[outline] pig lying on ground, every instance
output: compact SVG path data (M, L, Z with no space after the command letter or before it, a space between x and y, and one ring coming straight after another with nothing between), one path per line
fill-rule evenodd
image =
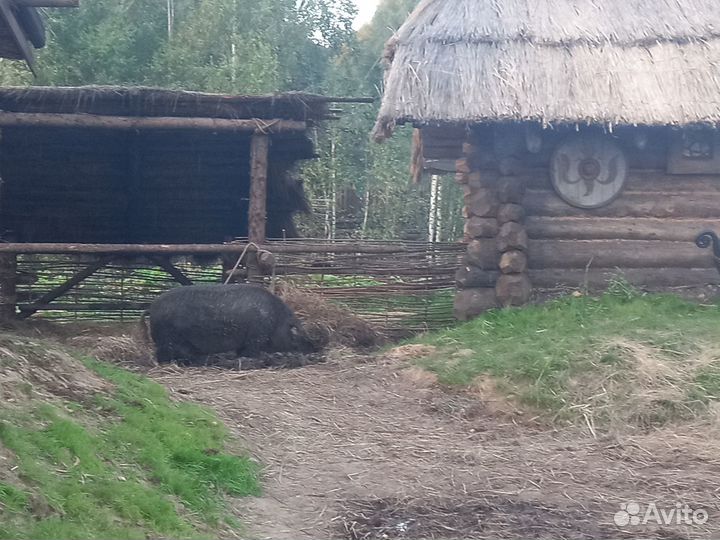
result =
M292 311L282 300L263 288L250 285L213 285L176 288L162 295L153 302L148 312L150 320L150 332L156 348L156 355L159 363L169 363L173 361L188 365L202 365L210 355L232 353L240 357L255 357L263 353L290 352L305 353L314 352L315 348Z

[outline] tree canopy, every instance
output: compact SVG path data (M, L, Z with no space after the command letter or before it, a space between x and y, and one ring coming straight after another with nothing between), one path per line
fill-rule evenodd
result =
M383 0L371 22L356 33L352 26L356 13L354 0L87 0L76 10L48 10L49 46L38 55L39 77L33 81L27 72L13 62L0 63L1 84L84 85L100 84L152 86L243 94L302 91L344 96L368 96L380 99L382 92L382 53L385 43L399 27L419 0ZM410 186L410 130L401 131L393 140L381 146L368 141L377 110L377 106L349 106L342 118L316 134L321 158L302 171L316 211L304 224L308 236L357 235L380 238L427 234L430 206L428 186ZM448 213L457 216L458 193L450 181L440 187L447 192ZM456 218L440 236L453 239L459 232Z

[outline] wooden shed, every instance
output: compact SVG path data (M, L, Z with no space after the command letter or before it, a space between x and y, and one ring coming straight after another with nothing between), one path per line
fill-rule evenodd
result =
M307 208L301 181L290 174L299 161L315 158L314 144L309 137L309 129L327 116L327 99L319 96L296 94L265 96L231 96L140 88L90 87L72 88L32 87L28 88L0 88L0 172L3 182L0 197L0 225L4 239L23 243L190 244L222 243L228 237L280 238L297 236L292 215ZM251 191L251 160L256 158L256 175L267 176L267 223L263 207L253 230L249 230Z
M68 88L0 88L0 254L0 316L11 317L15 312L14 286L16 255L27 254L99 255L69 281L44 297L45 305L108 263L101 256L128 257L151 254L166 257L162 266L175 274L167 256L203 253L212 257L242 249L223 245L228 239L247 238L259 244L270 238L291 238L297 236L293 215L308 210L303 185L293 170L299 162L316 157L311 130L330 115L328 97L296 93L266 96L233 96L144 88L94 87Z
M493 307L527 303L534 288L602 286L619 273L634 284L654 289L720 283L711 252L699 250L693 241L704 229L720 229L720 23L720 3L714 0L686 0L679 2L556 0L548 3L528 0L423 0L386 48L387 69L385 94L374 135L379 141L391 136L396 125L409 124L416 126L416 171L425 163L455 163L456 180L464 185L467 251L457 275L456 316L464 320Z

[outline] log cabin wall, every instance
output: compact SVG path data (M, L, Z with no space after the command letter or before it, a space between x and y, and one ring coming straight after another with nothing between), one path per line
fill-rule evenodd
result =
M509 124L474 128L468 133L464 145L464 156L457 160L457 179L465 188L466 240L469 245L457 275L456 317L467 319L495 306L522 304L529 300L532 289L564 287L602 289L618 275L635 285L650 290L720 284L720 277L710 251L698 249L693 241L705 229L720 230L720 174L673 174L668 172L672 142L678 133L666 128L618 128L612 133L628 160L628 177L623 192L612 202L597 209L584 209L567 204L552 187L550 168L552 154L559 144L575 134L575 129L542 130L526 126Z
M0 209L0 226L5 237L22 242L129 243L219 243L230 237L245 237L248 231L248 207L250 176L249 154L250 134L216 133L197 131L160 131L142 132L56 128L4 128L0 145L0 171L3 181ZM285 140L277 134L271 152L271 176L268 188L268 230L271 236L293 235L292 215L306 206L301 189L289 184L288 172L296 161L313 154L311 141Z

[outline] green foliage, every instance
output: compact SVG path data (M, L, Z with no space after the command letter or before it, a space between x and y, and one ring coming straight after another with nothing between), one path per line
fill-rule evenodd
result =
M354 0L169 0L149 2L138 0L95 0L82 3L78 10L49 10L49 46L39 54L39 84L62 85L110 84L154 86L242 94L305 91L344 96L366 96L378 98L377 104L348 107L342 118L318 133L319 160L308 165L302 172L316 213L302 223L305 236L354 236L380 238L427 239L431 197L427 185L415 186L410 184L411 129L400 130L393 139L380 146L369 140L382 93L384 45L415 6L418 0L384 0L373 20L356 34L351 27L356 13ZM462 194L452 180L445 180L441 186L440 238L454 241L461 235L460 212ZM30 78L13 64L0 64L0 82L27 84Z
M304 173L313 200L322 202L317 208L315 219L305 224L304 233L308 236L335 236L348 235L375 238L408 238L427 239L431 197L428 184L417 186L411 184L410 165L412 128L399 129L393 138L379 145L369 140L382 97L383 75L382 55L386 42L401 25L418 0L387 0L381 3L372 22L364 27L353 40L348 40L334 57L328 70L324 90L331 95L375 97L377 101L374 106L361 105L350 109L319 138L321 159L305 168ZM460 213L462 194L451 178L444 178L441 187L443 226L441 240L456 240L461 236ZM361 215L345 216L341 196L349 191L364 202ZM337 231L334 222L351 221L345 231Z
M217 527L223 515L223 495L245 496L258 494L257 466L248 459L224 453L228 435L223 425L212 413L194 405L173 403L161 386L134 374L88 359L86 365L116 385L116 394L97 398L97 404L68 403L65 407L47 403L27 408L5 409L1 404L0 443L15 455L19 465L17 473L27 487L23 489L0 483L0 538L66 539L99 538L140 538L163 536L182 538L198 538L200 528Z
M29 501L29 494L11 485L0 481L0 507L4 508L6 512L18 512L27 508Z
M149 2L137 0L96 0L83 3L78 10L49 10L50 43L40 57L40 83L66 85L103 84L134 84L157 85L198 90L243 93L256 93L317 88L325 76L325 67L337 48L350 37L355 8L351 1L307 0L298 3L294 0L172 0Z
M673 296L641 295L618 283L611 292L599 298L565 298L545 305L496 311L447 331L423 337L420 342L437 346L439 353L422 362L426 368L438 374L444 384L469 386L479 376L491 376L511 391L521 403L538 409L556 412L582 409L582 384L589 388L604 380L606 393L612 385L634 384L641 385L651 379L654 390L663 385L685 388L680 404L689 411L695 409L693 403L706 403L720 394L720 358L713 344L720 324L720 309L716 306L702 306L687 302Z

